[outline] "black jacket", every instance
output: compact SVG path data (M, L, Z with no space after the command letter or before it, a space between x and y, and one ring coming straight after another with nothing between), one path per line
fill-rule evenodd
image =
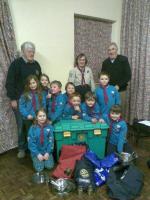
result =
M110 76L110 80L109 84L112 85L118 85L120 89L119 90L119 91L123 91L127 89L126 88L129 80L130 82L131 78L131 71L130 66L128 60L128 58L124 56L120 55L118 55L116 59L115 59L113 63L111 62L110 58L105 59L102 65L102 70L100 71L104 71L107 72Z
M5 85L7 92L7 96L12 100L18 100L24 89L25 84L26 80L26 78L30 75L37 75L38 79L40 77L41 73L41 68L38 62L36 61L35 61L31 63L23 61L25 60L21 57L19 58L14 60L11 64L8 70L8 72L6 80L6 85Z

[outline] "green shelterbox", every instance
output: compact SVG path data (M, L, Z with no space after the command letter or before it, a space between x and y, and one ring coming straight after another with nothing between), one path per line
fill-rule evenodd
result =
M54 134L56 143L57 153L57 160L59 157L59 155L62 145L69 145L81 143L86 143L92 151L96 153L99 158L103 158L105 153L106 136L107 136L108 125L106 124L102 124L98 123L94 124L93 123L81 120L61 120L61 121L55 124L54 127Z

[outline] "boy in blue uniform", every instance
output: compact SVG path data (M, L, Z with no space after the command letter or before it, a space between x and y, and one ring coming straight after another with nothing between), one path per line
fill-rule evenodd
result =
M96 95L97 101L100 107L100 109L103 115L104 114L108 114L110 110L111 107L116 104L120 104L121 103L120 98L119 92L117 90L114 86L108 84L109 82L109 75L107 73L103 72L101 72L100 75L100 85L96 90Z
M55 80L50 83L51 93L51 97L52 98L48 99L48 117L50 121L51 119L52 123L54 123L60 120L62 116L63 111L65 103L65 102L62 92L61 94L61 89L62 85L60 81Z
M98 122L103 123L104 121L101 117L100 107L99 106L97 102L96 101L96 96L91 92L87 92L85 96L85 101L82 105L81 107L82 109L82 116L83 120L93 122L91 123L96 123Z
M121 118L121 107L119 105L115 105L111 108L110 113L110 115L104 115L104 118L106 122L110 126L109 135L109 139L107 149L107 154L110 154L114 152L118 152L119 153L124 152L131 153L133 152L131 147L130 146L127 141L127 125L125 121Z
M54 165L53 155L52 154L54 146L53 127L51 126L47 120L47 118L46 113L44 109L40 109L37 113L36 119L36 123L30 127L30 129L28 135L28 147L31 153L31 157L33 161L33 165L35 169L37 172L41 172L44 168L51 169Z
M72 119L76 120L82 118L81 107L80 108L81 101L81 97L79 93L74 93L69 97L69 101L65 106L63 113L63 119Z

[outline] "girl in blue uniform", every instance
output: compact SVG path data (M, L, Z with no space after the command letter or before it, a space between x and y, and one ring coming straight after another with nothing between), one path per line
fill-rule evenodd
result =
M103 114L107 114L109 113L112 106L116 104L120 104L121 103L120 98L119 92L117 90L114 86L108 84L109 82L109 75L107 73L103 72L101 72L100 75L100 85L96 90L96 95L97 101L100 107L100 109L102 113Z
M24 92L21 96L19 100L19 110L22 116L23 120L23 129L24 129L19 136L20 137L21 145L20 150L21 148L22 154L25 154L25 151L27 147L26 136L26 135L36 116L35 114L37 110L39 110L41 107L46 108L46 99L44 94L41 90L41 88L38 80L36 76L34 75L30 75L27 79Z
M40 76L40 84L43 92L44 91L45 91L46 97L49 98L51 97L50 90L50 80L48 76L49 75L43 74Z
M35 169L37 172L41 172L44 168L50 169L54 166L54 162L52 153L54 148L54 144L53 129L52 125L48 122L45 110L43 109L41 109L37 112L35 124L30 127L28 134L28 147L31 153L31 157L33 162L33 165Z
M104 118L106 122L110 126L109 133L109 137L107 148L107 154L110 154L114 152L118 152L119 153L124 152L131 153L133 152L131 147L130 146L127 141L127 126L126 122L122 119L121 114L121 107L118 105L114 105L111 109L109 115L104 115Z
M68 82L65 86L65 89L66 91L63 95L65 102L65 104L68 103L69 99L69 96L73 94L74 92L75 94L75 86L72 82Z
M97 102L96 103L96 98L95 94L94 94L91 92L87 92L85 96L85 101L82 105L81 107L82 109L82 116L83 120L93 122L91 123L96 123L98 122L103 123L104 121L101 117L100 107L99 106Z
M74 93L69 97L69 101L65 106L63 113L63 119L71 119L76 120L82 118L81 105L81 97L79 93Z

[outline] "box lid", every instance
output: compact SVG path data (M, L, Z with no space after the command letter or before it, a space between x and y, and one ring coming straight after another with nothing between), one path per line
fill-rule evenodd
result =
M62 120L58 122L54 125L54 132L72 131L81 130L87 130L102 129L107 129L110 127L106 124L103 124L99 123L93 124L93 123L82 120Z

